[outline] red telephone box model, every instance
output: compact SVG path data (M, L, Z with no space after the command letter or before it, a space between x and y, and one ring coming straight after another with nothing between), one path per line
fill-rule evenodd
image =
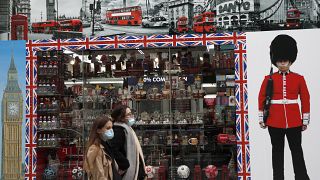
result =
M18 14L20 15L13 15L11 18L11 40L28 40L28 23L27 16Z

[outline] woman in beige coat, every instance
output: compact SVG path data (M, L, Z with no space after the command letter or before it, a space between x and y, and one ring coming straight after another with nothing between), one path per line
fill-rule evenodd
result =
M114 135L112 127L112 122L110 117L103 115L105 116L98 117L94 122L92 126L87 147L86 151L84 164L84 168L88 176L88 180L112 180L121 179L117 171L117 165L114 160L112 152L110 147L108 141L112 139Z

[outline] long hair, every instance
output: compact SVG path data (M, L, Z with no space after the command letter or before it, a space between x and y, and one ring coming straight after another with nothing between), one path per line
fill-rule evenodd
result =
M98 129L102 129L105 125L108 122L113 120L109 117L110 116L104 115L97 117L93 123L92 128L91 127L89 138L86 149L86 154L90 146L94 144L95 145L99 146L101 143L100 137L98 133L97 132Z
M128 106L124 105L120 105L116 107L114 107L116 108L112 111L111 116L114 122L124 122L124 121L126 114L126 109L129 108Z

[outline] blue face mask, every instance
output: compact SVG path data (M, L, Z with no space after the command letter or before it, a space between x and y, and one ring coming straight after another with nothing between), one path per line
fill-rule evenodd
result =
M114 137L114 133L113 129L108 129L110 130L106 130L101 136L103 141L104 140L105 141L110 140Z
M135 124L136 120L133 118L129 118L131 119L128 119L127 125L131 127L131 126Z

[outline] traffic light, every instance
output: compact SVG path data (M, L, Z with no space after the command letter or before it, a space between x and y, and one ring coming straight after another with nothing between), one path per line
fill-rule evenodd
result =
M91 12L94 8L93 7L93 4L90 4L89 8Z
M96 6L96 11L99 15L101 12L101 2L102 1L98 0Z

